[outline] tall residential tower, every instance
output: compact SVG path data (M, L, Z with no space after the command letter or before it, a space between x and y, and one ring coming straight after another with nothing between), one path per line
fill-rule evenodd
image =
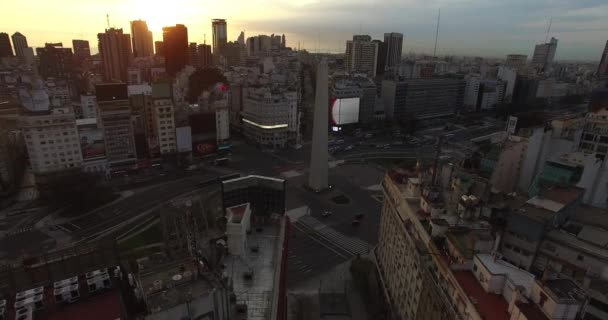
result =
M181 24L176 24L178 25L163 28L163 41L165 53L164 55L165 59L165 66L167 74L172 76L183 69L188 63L189 56L188 45L188 32L186 27Z
M0 58L9 57L13 57L13 52L12 47L9 36L7 33L0 33Z
M403 34L399 33L384 33L384 43L386 50L386 64L385 68L388 68L398 66L401 62L402 51L403 41Z
M355 35L352 40L348 40L346 46L346 55L345 60L347 72L354 73L364 73L371 77L375 77L377 72L378 48L378 42L372 42L370 35Z
M153 39L152 32L148 28L146 21L140 20L131 21L131 32L133 47L133 53L134 57L148 57L153 55Z
M20 58L24 58L24 51L28 46L27 40L25 36L19 32L15 32L12 36L12 40L14 49L15 51L15 55Z
M103 67L105 80L110 81L127 81L127 70L130 64L132 58L130 34L124 34L122 29L109 28L104 31L106 32L98 34L98 45Z

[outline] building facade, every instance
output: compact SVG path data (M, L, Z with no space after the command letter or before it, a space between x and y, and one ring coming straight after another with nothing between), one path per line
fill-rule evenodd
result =
M159 149L161 154L172 154L176 152L176 143L175 112L171 92L171 86L166 83L157 83L152 85L152 117L154 120L154 129L158 142Z
M188 63L188 33L187 29L184 25L178 24L171 27L163 27L163 43L164 49L165 67L167 74L173 76L183 69Z
M363 73L370 77L375 77L377 72L378 48L378 43L372 41L370 36L366 35L355 35L352 40L348 40L346 44L346 50L345 59L346 71L350 73Z
M89 42L90 41L84 40L78 40L74 39L76 40L72 40L74 60L77 65L81 67L82 63L90 59L91 57Z
M509 54L506 59L505 66L517 69L524 67L527 63L527 55L517 54Z
M9 35L6 33L0 33L0 58L13 57L13 51Z
M393 33L384 33L384 44L386 52L386 64L383 68L391 68L397 66L401 64L401 60L403 41L403 34L397 33L391 32Z
M607 40L598 66L597 75L600 76L608 76L608 42Z
M155 41L154 43L155 55L157 56L164 57L164 45L163 41Z
M271 92L271 90L264 88L246 88L243 93L243 111L241 112L245 136L259 145L271 148L279 148L286 147L288 143L295 142L297 136L298 114L298 96L297 92Z
M557 39L552 37L550 42L536 45L535 48L534 53L531 64L540 71L548 71L553 63L557 47L558 41Z
M146 21L140 20L130 21L131 27L131 31L133 54L134 57L149 57L153 55L153 37L152 32L148 30L148 27Z
M15 32L11 37L12 38L13 46L15 53L15 55L19 58L23 58L24 56L24 49L29 47L28 46L27 39L24 35L19 32Z
M212 19L212 35L213 55L222 55L223 53L222 51L227 42L227 24L225 19Z
M36 48L36 52L40 62L39 68L40 74L43 78L57 78L66 79L70 78L72 74L73 58L72 50L69 48L64 48L62 43L46 43L43 48Z
M106 32L98 34L98 45L104 72L104 79L107 81L118 81L127 82L127 71L132 59L131 39L129 34L124 34L122 29L109 28L104 31Z

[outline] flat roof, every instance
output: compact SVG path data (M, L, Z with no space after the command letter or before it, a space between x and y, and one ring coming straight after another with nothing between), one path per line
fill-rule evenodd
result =
M578 207L572 217L573 220L584 224L603 228L608 229L608 210L606 209L591 206L587 205L582 205Z
M508 304L504 298L500 295L486 292L477 279L471 271L452 271L456 279L474 305L479 314L483 319L502 320L509 320L508 308Z
M518 301L517 306L521 312L522 313L523 313L527 320L549 320L549 319L535 304L531 303L525 303L519 302Z
M536 196L527 201L526 203L533 206L538 208L545 209L554 213L559 211L564 208L564 204L547 198Z
M559 300L568 300L581 301L585 295L583 290L574 282L568 279L553 279L551 280L546 280L542 282L544 288L548 289L553 296ZM563 301L560 303L564 303Z
M496 259L490 254L477 254L476 256L480 261L488 270L491 273L497 275L504 275L508 277L516 286L521 286L525 288L527 293L530 294L535 279L534 275L526 271L508 263L500 259Z

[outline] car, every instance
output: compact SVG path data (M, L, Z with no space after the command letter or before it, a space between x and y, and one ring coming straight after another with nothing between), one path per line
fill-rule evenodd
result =
M328 210L325 210L322 214L323 217L327 217L332 215L333 214L332 211Z

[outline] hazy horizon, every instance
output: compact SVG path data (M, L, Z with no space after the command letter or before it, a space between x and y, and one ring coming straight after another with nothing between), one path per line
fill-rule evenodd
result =
M193 0L173 0L170 7L157 2L152 3L144 0L92 0L85 3L75 0L38 1L37 0L6 3L0 18L0 32L13 33L18 30L27 37L31 47L43 46L45 42L61 42L67 47L71 47L71 39L89 40L92 51L97 52L97 34L107 28L106 13L110 15L110 26L120 28L130 34L129 21L140 19L147 21L155 40L162 40L162 27L179 23L188 26L189 41L202 43L205 35L207 44L211 44L211 18L223 18L227 20L229 41L235 41L241 31L248 37L259 34L286 34L288 46L313 51L337 53L344 52L345 42L355 34L366 34L381 40L383 32L399 32L404 34L403 53L432 53L438 12L441 7L441 24L437 51L438 55L458 55L500 58L508 54L524 54L531 58L535 44L544 42L547 36L547 26L552 16L551 35L559 40L556 60L598 61L608 37L608 5L607 1L589 0L574 1L558 0L512 0L507 3L490 3L485 0L402 0L374 1L350 0L340 1L242 0L206 4Z

